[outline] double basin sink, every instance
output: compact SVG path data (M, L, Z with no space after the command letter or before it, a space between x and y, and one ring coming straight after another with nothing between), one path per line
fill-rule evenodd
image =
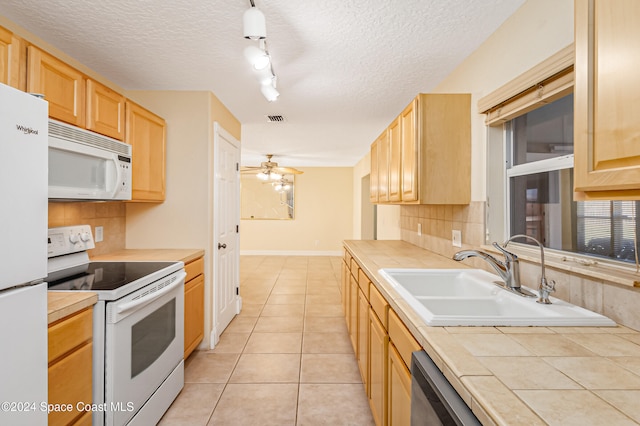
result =
M476 269L380 269L379 273L406 301L429 326L616 326L615 322L604 316L555 298L550 298L552 304L544 304L536 303L536 298L523 297L496 286L493 282L500 282L500 277L483 270Z

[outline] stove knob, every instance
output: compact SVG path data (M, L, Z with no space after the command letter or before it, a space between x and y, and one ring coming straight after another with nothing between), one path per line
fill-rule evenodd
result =
M69 241L73 244L75 244L79 242L79 235L81 234L71 234L69 237Z
M90 240L90 234L87 232L81 232L83 233L79 234L80 238L83 242L86 242Z

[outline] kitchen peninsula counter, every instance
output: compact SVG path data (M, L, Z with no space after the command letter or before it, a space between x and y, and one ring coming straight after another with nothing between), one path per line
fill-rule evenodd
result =
M468 266L402 241L352 241L344 241L345 247L435 363L484 425L594 425L607 424L626 425L640 424L640 406L636 403L640 397L640 333L624 326L608 327L430 327L417 315L399 293L380 276L378 270L382 268L419 268L460 269Z

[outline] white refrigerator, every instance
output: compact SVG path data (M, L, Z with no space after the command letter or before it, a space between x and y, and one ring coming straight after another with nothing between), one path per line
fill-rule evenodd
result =
M5 85L0 84L0 189L0 425L47 425L47 377L47 285L43 281L47 275L47 251L48 201L47 197L48 173L48 102Z

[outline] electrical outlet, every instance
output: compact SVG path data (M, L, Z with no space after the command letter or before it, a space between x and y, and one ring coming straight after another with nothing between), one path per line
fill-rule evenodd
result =
M417 235L420 236L422 235L422 225L423 224L419 223L417 225Z
M104 237L103 232L103 228L102 226L99 226L95 227L95 242L102 242Z
M459 230L452 230L452 245L455 247L460 247L462 246L461 231Z

